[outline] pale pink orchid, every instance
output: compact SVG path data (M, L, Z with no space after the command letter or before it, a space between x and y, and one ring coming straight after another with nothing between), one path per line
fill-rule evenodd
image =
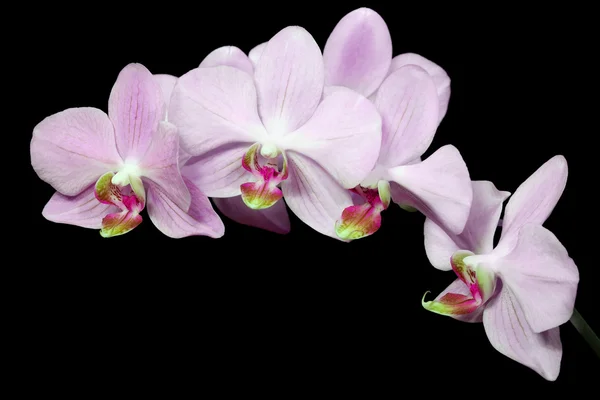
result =
M450 79L442 68L421 56L411 53L402 54L392 59L392 40L386 24L379 14L369 8L360 8L349 13L340 20L328 38L323 54L325 69L325 97L340 87L347 87L371 99L381 116L383 133L379 158L372 172L357 187L352 188L354 204L345 208L336 222L336 234L341 238L349 240L365 237L377 231L381 224L381 212L387 209L391 200L410 211L418 210L458 234L462 231L467 219L472 198L472 192L468 170L458 150L450 145L443 146L421 163L421 157L431 144L439 124L446 113L450 95ZM261 44L250 51L249 57L254 64L258 63L265 46Z
M266 45L255 67L239 49L230 47L215 50L198 67L179 78L173 91L168 118L179 127L182 147L192 156L182 169L204 193L213 198L220 209L235 213L242 222L272 230L274 221L283 217L285 222L279 224L283 231L290 229L285 207L280 200L283 196L289 208L308 225L322 234L337 238L334 227L341 210L354 204L349 189L359 184L372 169L378 156L381 139L381 119L374 106L366 97L346 88L338 88L323 100L325 73L321 51L311 35L301 27L287 27L275 35ZM241 212L242 205L264 213L257 215ZM265 211L275 207L280 206L270 214Z
M547 380L555 380L559 374L562 349L558 327L569 320L573 312L579 276L577 267L555 235L542 226L556 205L565 187L568 173L567 162L563 156L555 156L544 164L519 186L506 205L500 240L494 249L493 242L496 229L499 224L503 201L509 197L510 193L498 190L490 181L473 181L473 205L464 231L459 235L452 234L428 218L425 223L425 246L428 257L433 266L441 270L454 270L458 278L433 301L422 301L427 310L467 322L483 322L486 333L493 347L506 356L536 371Z
M253 209L244 204L241 195L227 198L213 198L214 205L227 217L238 223L255 227L281 234L287 234L290 230L290 220L284 201L276 202L273 206L263 209ZM201 63L199 67L210 67L224 65L232 66L253 75L254 68L245 53L235 46L223 46L209 53ZM180 147L179 163L183 170L183 174L190 177L197 182L199 186L203 186L207 179L211 179L212 175L198 174L196 164L204 162L202 157L193 157ZM155 75L156 78L160 78L159 82L165 94L168 108L172 91L177 81L176 77L169 75Z
M50 221L100 230L102 237L118 236L129 232L142 222L141 212L147 204L149 217L157 228L167 236L177 238L193 235L204 235L216 238L224 235L224 226L207 198L186 177L182 177L178 164L179 139L176 127L166 121L166 110L163 90L164 76L155 77L141 64L129 64L120 73L110 94L107 114L96 108L71 108L48 117L35 126L30 148L32 165L38 176L57 191L46 205L41 214Z

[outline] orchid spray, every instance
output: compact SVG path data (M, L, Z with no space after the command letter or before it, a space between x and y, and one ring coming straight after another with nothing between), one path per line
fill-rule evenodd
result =
M128 64L119 74L108 98L108 113L92 107L71 108L48 117L35 126L30 146L31 165L40 178L57 190L41 212L50 221L97 229L104 239L125 234L140 225L144 208L155 226L171 239L197 235L220 238L226 229L207 196L211 196L217 208L237 222L280 233L291 231L287 207L316 232L347 242L374 234L381 226L381 214L393 201L408 211L418 210L425 215L424 244L428 260L436 269L453 272L457 278L435 298L422 297L424 309L465 322L482 323L491 345L504 355L530 368L549 381L558 378L562 353L559 326L570 320L600 358L600 341L574 307L579 280L579 269L557 237L543 226L564 191L569 171L564 156L552 157L519 186L512 196L488 181L473 181L458 149L448 144L422 159L449 107L450 77L440 66L418 54L406 53L393 57L391 34L381 15L362 7L345 15L333 29L322 52L310 33L298 26L288 26L246 54L235 46L223 46L211 52L194 69L181 76L153 75L142 64ZM501 225L501 237L494 247L494 234Z

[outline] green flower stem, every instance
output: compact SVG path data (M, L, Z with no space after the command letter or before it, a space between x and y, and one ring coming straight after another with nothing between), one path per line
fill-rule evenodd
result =
M574 309L572 316L570 320L573 325L594 351L599 358L600 356L600 341L598 337L576 309Z

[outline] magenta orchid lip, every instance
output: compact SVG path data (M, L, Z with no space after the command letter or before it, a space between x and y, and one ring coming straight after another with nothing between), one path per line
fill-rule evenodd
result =
M57 190L41 212L50 221L99 230L105 239L131 233L142 223L144 209L157 230L172 238L194 236L223 237L226 228L210 202L233 221L282 234L290 232L289 210L318 233L346 243L376 234L384 222L385 210L394 205L424 214L424 247L430 264L436 269L453 272L457 278L435 298L421 300L423 309L464 322L482 323L490 343L499 352L552 381L559 376L562 353L559 326L570 320L598 353L600 344L574 307L579 279L578 268L558 238L543 226L565 190L568 173L567 159L557 154L541 166L511 194L484 180L472 181L465 161L455 145L444 145L423 160L448 109L451 77L439 66L414 52L393 56L391 35L383 18L373 10L362 7L344 16L331 32L322 52L310 32L299 26L286 26L268 41L253 48L247 55L235 46L219 47L206 56L199 66L178 77L152 73L142 64L129 64L120 71L109 96L107 112L91 107L71 108L45 118L34 128L30 148L32 167L41 179ZM501 228L499 244L493 246L494 235Z

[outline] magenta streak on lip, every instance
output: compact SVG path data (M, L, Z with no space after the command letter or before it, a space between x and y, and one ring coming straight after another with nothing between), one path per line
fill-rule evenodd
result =
M387 205L381 200L378 189L371 189L359 186L350 190L365 199L365 204L350 206L344 209L342 213L341 219L336 222L336 234L341 238L347 240L352 240L362 238L370 235L376 232L381 226L381 212L387 208Z
M132 230L142 222L142 217L138 214L145 208L145 203L143 199L139 199L132 190L132 195L124 195L119 186L115 185L111 182L114 173L108 172L99 178L95 187L95 196L98 201L104 204L111 204L121 209L120 212L110 214L104 217L102 221L102 228L100 232L103 237L110 237L124 234Z
M242 160L242 167L259 179L255 182L249 182L241 185L242 199L249 208L256 209L265 209L270 207L282 198L283 194L277 186L288 177L287 161L284 153L282 153L283 159L283 169L279 173L276 163L270 160L263 166L260 165L259 158L260 143L256 143L247 151Z
M460 280L466 284L472 296L453 293L447 293L438 300L424 302L424 299L428 292L425 293L422 302L423 307L430 311L445 315L462 315L470 313L474 311L483 304L483 300L482 289L476 275L476 271L464 263L464 258L474 254L469 251L458 251L451 258L451 262L452 268Z

